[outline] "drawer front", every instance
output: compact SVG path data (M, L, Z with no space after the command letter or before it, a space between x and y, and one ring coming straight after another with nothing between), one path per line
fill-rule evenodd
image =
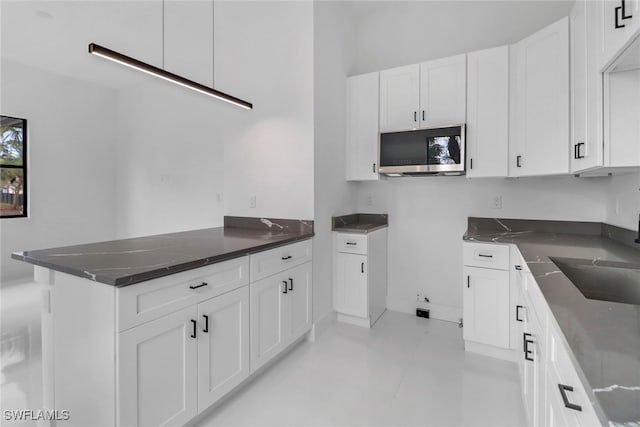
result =
M469 266L495 269L508 270L509 268L509 246L493 244L469 243L463 243L464 265Z
M312 260L312 239L283 246L273 249L250 255L251 273L251 283L261 279Z
M209 298L217 296L248 284L249 280L249 255L241 258L230 260L168 276L117 289L118 319L118 330L123 331L132 327L160 317Z
M367 235L359 234L338 233L334 233L335 239L335 248L337 252L360 254L367 255Z

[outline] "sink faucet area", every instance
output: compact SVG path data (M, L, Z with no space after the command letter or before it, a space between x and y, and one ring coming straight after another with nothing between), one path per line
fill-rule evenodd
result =
M584 296L589 299L640 305L640 265L631 263L570 258L550 258L553 263L561 270Z

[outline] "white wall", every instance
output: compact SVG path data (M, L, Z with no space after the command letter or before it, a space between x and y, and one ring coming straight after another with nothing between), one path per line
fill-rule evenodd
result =
M332 311L332 241L331 216L353 213L356 209L355 184L345 182L345 79L353 67L355 51L353 25L342 4L338 2L314 2L314 71L316 78L314 84L314 140L315 186L314 190L315 204L315 236L313 244L314 258L313 272L314 294L314 320L319 320Z
M10 259L10 253L15 251L42 248L113 239L115 234L115 169L113 161L116 135L115 122L116 94L112 90L2 59L0 66L0 109L3 114L27 119L28 144L29 218L1 219L2 269L1 276L2 282L32 275L32 265Z
M219 124L214 137L224 142L224 181L225 213L230 215L312 219L314 214L313 111L313 2L243 2L216 2L215 17L215 78L217 88L254 103L254 109L249 112L230 107L210 119ZM256 208L249 208L249 197L256 195Z
M117 149L117 229L119 237L129 237L211 227L222 226L223 211L224 161L224 140L218 137L219 129L225 125L214 119L226 106L202 95L162 81L150 78L138 87L120 91L117 100L117 120L118 126ZM242 110L235 114L245 114Z
M415 311L416 293L422 293L430 299L433 317L457 321L461 317L462 297L462 240L468 216L588 221L604 221L606 214L604 199L608 178L581 179L570 177L501 179L468 179L464 177L424 177L420 178L403 178L371 183L362 183L359 190L359 211L389 213L389 267L388 308L408 312ZM493 196L502 196L503 209L493 209L492 206ZM370 196L372 206L367 203Z
M407 312L415 311L416 293L424 293L431 301L432 317L456 320L461 317L462 239L468 216L478 216L603 221L607 216L605 197L608 178L578 179L572 177L527 179L482 179L470 180L463 177L424 177L358 184L358 210L362 212L385 212L389 214L389 270L388 307ZM431 1L427 2L407 2L387 7L381 5L371 12L358 15L356 41L358 73L378 70L514 42L568 14L573 2L447 2ZM503 196L503 209L495 210L490 207L493 196ZM371 194L372 206L366 203Z
M607 199L606 220L607 223L632 230L638 231L638 215L640 215L640 173L628 174L615 176L610 179L606 188Z
M360 14L357 24L357 74L429 60L515 42L569 13L574 1L379 1L372 12Z

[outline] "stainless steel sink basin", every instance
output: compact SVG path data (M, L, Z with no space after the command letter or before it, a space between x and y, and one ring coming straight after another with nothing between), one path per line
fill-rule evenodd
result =
M562 258L551 258L552 262L561 270L584 296L589 299L640 305L640 265L622 262L604 261L596 261L584 259Z

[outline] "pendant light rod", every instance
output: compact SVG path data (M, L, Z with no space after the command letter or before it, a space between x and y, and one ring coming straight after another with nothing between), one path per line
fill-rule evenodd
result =
M151 65L91 42L88 46L89 53L109 60L167 81L192 90L232 104L245 109L253 109L252 103L246 101L220 91L214 89Z

